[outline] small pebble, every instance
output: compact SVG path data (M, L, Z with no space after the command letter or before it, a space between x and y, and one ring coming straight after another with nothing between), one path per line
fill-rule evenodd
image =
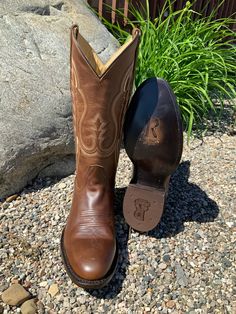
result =
M58 285L56 284L52 284L49 289L48 292L53 298L59 291Z
M58 189L65 189L66 188L66 184L63 182L58 185Z
M161 263L160 262L159 267L161 270L165 270L167 268L167 264L165 263Z
M6 304L14 306L15 305L19 305L23 303L25 301L30 298L30 293L23 288L20 284L12 284L8 289L3 292L1 297L3 302Z
M48 286L48 282L47 281L43 281L39 283L39 286L42 287L47 287Z
M37 307L35 303L35 300L33 299L29 299L31 300L28 300L21 305L21 313L24 314L33 314L37 313Z
M163 256L163 260L166 264L167 263L170 261L170 255L167 255L167 254Z
M171 300L170 299L167 303L166 301L166 306L171 309L175 307L176 304L175 301Z
M16 199L18 196L18 194L13 194L15 195L12 195L6 198L6 202L10 203L15 200L16 200Z

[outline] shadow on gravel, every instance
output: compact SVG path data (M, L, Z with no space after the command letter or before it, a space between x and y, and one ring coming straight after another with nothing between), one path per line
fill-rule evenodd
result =
M212 222L218 215L219 209L215 201L209 198L203 190L195 184L191 183L188 181L190 173L190 161L186 161L181 163L171 179L167 201L165 206L165 210L160 223L155 229L145 234L158 239L172 237L184 230L184 222L193 221L200 223ZM122 283L126 276L126 270L129 264L127 243L129 235L129 229L122 215L122 204L126 188L116 189L115 194L116 204L115 202L117 225L116 224L117 238L119 245L119 261L116 273L109 285L99 290L93 290L87 291L93 296L98 298L111 299L117 296L122 291Z
M197 185L188 181L190 173L190 161L186 161L181 163L176 171L171 178L168 196L165 207L165 210L160 223L156 228L148 233L148 235L159 239L160 238L172 237L184 230L184 223L190 221L201 223L213 222L219 213L219 208L215 201L209 198L205 192Z

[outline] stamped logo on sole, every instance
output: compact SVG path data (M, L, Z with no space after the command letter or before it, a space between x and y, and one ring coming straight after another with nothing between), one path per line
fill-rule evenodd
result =
M136 199L134 202L136 209L134 213L134 216L137 220L144 221L145 214L149 209L151 205L149 201L139 198L140 199Z
M150 145L154 144L158 144L160 141L159 136L159 132L160 122L158 118L152 118L149 122L146 128L145 133L144 140L145 138L145 143Z

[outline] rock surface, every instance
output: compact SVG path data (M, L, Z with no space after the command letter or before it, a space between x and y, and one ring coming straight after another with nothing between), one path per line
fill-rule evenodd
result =
M24 314L35 314L37 312L37 308L34 300L32 299L31 299L27 301L22 304L21 309L21 313Z
M1 0L0 7L0 125L0 199L19 191L36 176L62 176L72 173L74 169L74 146L72 130L71 107L71 101L69 87L69 29L73 23L79 24L80 31L99 55L105 62L118 46L117 42L108 32L98 19L89 9L83 0L20 0Z
M8 289L3 292L1 297L3 302L6 304L11 305L13 306L22 304L25 301L30 298L30 293L23 288L20 284L12 284Z

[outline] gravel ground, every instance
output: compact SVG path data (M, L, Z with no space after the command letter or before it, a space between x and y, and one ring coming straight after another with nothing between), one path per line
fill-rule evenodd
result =
M117 179L116 200L116 223L119 243L121 248L118 270L110 285L98 291L87 292L72 284L65 271L61 261L59 250L60 235L70 208L73 185L73 175L58 182L48 179L35 181L33 185L26 188L13 202L1 202L1 261L0 290L5 290L11 282L19 281L28 288L30 292L38 298L38 313L177 313L236 313L236 300L235 241L236 223L235 188L236 179L235 175L236 137L224 135L219 137L213 136L205 137L203 142L196 139L192 141L190 147L185 146L182 162L172 178L166 209L160 224L156 229L146 234L130 231L125 223L121 212L123 195L130 178L132 165L122 149ZM1 304L0 313L16 313L20 310ZM48 290L52 284L58 284L59 291L53 298Z

